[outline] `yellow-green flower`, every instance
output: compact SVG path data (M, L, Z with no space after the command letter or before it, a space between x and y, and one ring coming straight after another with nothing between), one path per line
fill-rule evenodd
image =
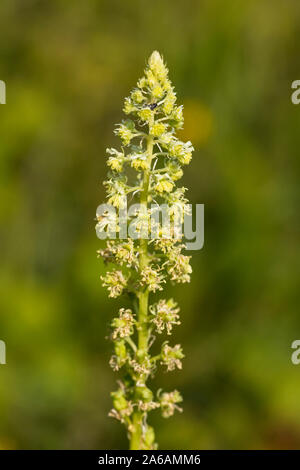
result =
M131 165L135 170L139 171L148 169L149 165L146 159L138 158L136 158L131 161Z
M175 93L171 90L170 90L167 95L164 101L163 106L162 108L164 113L167 115L171 114L172 111L174 107L174 105L176 101L176 97Z
M111 155L107 161L107 165L113 170L117 172L121 172L123 170L124 156L123 152L120 152L113 148L109 148L105 151L110 155Z
M151 126L150 131L151 135L158 137L165 133L166 128L165 124L164 124L160 122L157 122Z
M153 116L153 112L148 108L144 108L139 111L138 114L141 119L146 122L150 122Z
M123 144L126 146L128 145L135 134L135 129L134 122L128 119L120 124L117 128L115 132L121 139Z
M180 154L178 157L179 161L183 164L185 165L189 164L192 158L192 153L190 152L185 152L187 153Z
M136 107L135 106L132 102L130 98L126 97L128 98L125 98L125 101L123 110L125 114L129 114L136 111Z
M122 160L121 162L118 158L112 157L110 157L107 162L107 165L113 170L118 171L116 172L121 172L123 168Z
M162 97L164 94L164 92L161 86L157 84L157 86L156 84L152 90L152 96L157 99L163 98Z
M145 99L145 98L141 90L137 89L131 93L131 96L132 100L138 104L142 103Z
M125 207L124 196L123 194L117 193L115 194L114 194L108 199L108 203L112 205L117 208L123 208Z
M138 88L142 89L146 87L147 85L147 81L146 77L142 77L138 82L137 84Z
M174 186L174 182L166 178L162 178L155 184L154 188L158 193L162 193L167 192L167 193L171 192Z

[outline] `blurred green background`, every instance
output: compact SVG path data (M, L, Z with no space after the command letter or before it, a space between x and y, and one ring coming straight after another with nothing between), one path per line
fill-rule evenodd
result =
M88 0L84 1L0 0L0 78L7 84L7 104L0 106L0 310L0 338L7 344L7 365L0 366L0 447L5 449L92 448L126 448L127 442L122 425L107 417L111 404L109 393L115 389L116 376L108 365L112 345L106 339L109 322L121 302L108 300L99 278L104 266L95 256L100 244L94 233L95 208L104 200L105 148L117 144L112 130L122 117L123 99L142 74L148 55L157 48L167 61L180 103L184 103L186 123L182 136L192 141L197 150L182 180L192 203L205 203L205 247L193 254L192 284L168 289L182 307L182 326L176 330L174 340L182 343L186 356L182 372L159 374L154 385L179 389L184 395L184 412L164 421L155 411L150 420L155 425L160 449L237 448L300 448L300 368L291 363L291 342L300 337L299 299L299 186L300 108L291 103L291 82L299 78L300 4L297 0L189 0L185 2L157 0Z

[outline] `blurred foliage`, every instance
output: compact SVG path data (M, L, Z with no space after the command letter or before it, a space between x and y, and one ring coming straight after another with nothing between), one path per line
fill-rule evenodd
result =
M205 247L193 255L193 276L191 285L169 290L182 307L182 325L175 334L187 354L182 372L159 375L156 385L178 388L184 393L184 413L167 420L154 416L160 448L243 448L298 448L300 443L299 369L290 362L292 340L299 339L299 187L300 107L290 104L291 82L299 78L300 3L293 0L191 0L187 2L131 0L44 1L38 0L2 0L0 7L0 78L7 83L7 104L0 107L0 231L1 253L0 278L0 336L7 344L7 366L0 366L0 448L127 448L122 426L107 417L111 405L109 392L115 388L115 377L108 365L112 345L105 340L109 322L118 307L117 301L109 301L98 279L104 268L95 255L100 243L94 232L95 209L104 200L105 147L114 145L113 124L120 121L122 100L142 73L146 58L156 48L167 60L180 102L186 104L184 137L192 140L198 150L182 181L192 202L205 203Z

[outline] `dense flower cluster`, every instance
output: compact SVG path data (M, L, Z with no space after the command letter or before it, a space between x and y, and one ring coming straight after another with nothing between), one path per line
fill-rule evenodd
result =
M178 325L180 324L178 312L181 309L177 308L177 303L172 299L167 300L161 299L158 303L154 304L149 308L150 312L153 316L150 321L155 325L156 329L159 334L166 330L168 335L170 335L172 331L173 325Z
M125 338L131 336L133 333L133 326L135 322L134 317L131 310L122 308L119 311L119 317L114 318L111 324L111 325L114 329L112 333L112 339L115 340L119 338Z
M122 271L118 270L112 270L114 271L107 272L105 276L101 276L101 280L103 281L103 286L108 288L109 293L109 297L115 298L121 295L123 291L127 284L127 280Z
M178 391L153 393L147 386L148 379L152 377L160 363L169 371L182 367L183 352L180 345L171 346L165 340L158 355L151 356L150 350L156 333L171 335L173 327L180 324L178 307L174 299L161 299L149 306L149 297L162 290L168 278L173 283L189 283L191 274L190 257L181 253L185 248L179 226L187 209L186 188L175 186L183 174L183 167L191 162L193 147L191 142L182 142L176 136L176 130L183 127L183 107L176 104L176 94L168 76L168 71L159 53L155 51L150 57L144 75L126 99L123 110L127 117L115 128L115 133L121 140L121 149L107 148L109 173L105 184L108 203L120 211L125 207L127 196L132 201L140 202L142 210L128 216L127 223L131 222L140 237L123 239L118 238L108 241L105 248L97 251L107 264L113 263L117 268L108 271L101 279L104 287L108 289L109 296L114 298L126 293L132 302L133 309L120 308L118 316L111 321L111 338L114 343L114 353L109 363L115 371L123 370L124 374L118 390L112 393L113 405L110 415L119 420L126 426L132 449L156 449L154 430L147 422L147 415L149 411L159 408L164 418L172 416L175 410L182 411L178 405L182 400ZM172 224L171 236L166 236L166 229L160 221L150 224L150 218L153 213L152 203L166 205L169 218ZM108 213L98 218L97 229L114 226L116 231L120 230L114 215ZM150 236L155 230L156 238Z
M161 364L167 366L167 370L170 371L175 370L176 368L180 369L182 368L182 364L181 359L185 358L184 357L181 346L178 344L173 347L169 347L168 342L165 342L162 347L161 354Z
M182 398L180 394L176 389L175 391L168 393L166 392L159 394L160 408L161 406L162 416L166 418L167 418L173 415L175 411L175 410L182 411L182 410L177 404L181 402L182 402Z

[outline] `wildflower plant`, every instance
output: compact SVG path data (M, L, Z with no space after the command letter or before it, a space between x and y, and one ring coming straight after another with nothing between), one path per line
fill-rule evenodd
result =
M131 226L139 236L123 238L114 237L106 242L106 247L98 252L108 266L115 265L101 277L103 286L107 288L109 297L114 298L124 295L131 301L131 308L121 308L111 323L111 339L114 345L114 352L109 363L114 371L120 371L119 389L112 393L113 407L109 414L125 425L130 443L130 449L156 449L154 429L148 424L148 412L159 408L164 418L172 416L176 410L181 411L180 405L182 398L178 390L166 391L158 390L155 394L149 387L149 381L161 365L167 371L181 369L184 355L180 344L171 345L169 339L174 328L180 324L179 307L173 299L155 299L155 294L163 290L168 279L173 283L189 283L191 274L190 257L183 254L184 246L182 233L177 229L187 208L186 188L177 186L177 181L183 176L183 167L191 162L193 148L191 142L182 142L176 136L176 131L183 127L183 107L176 104L176 95L168 76L168 71L159 53L155 50L150 57L143 76L125 100L124 113L129 117L116 127L115 134L122 140L119 151L113 148L107 149L109 173L105 183L108 201L120 215L126 204L128 197L139 202L139 209L127 217L126 224ZM166 236L164 224L158 219L150 223L155 207L161 204L165 206L172 225L170 234ZM97 228L109 230L112 226L117 234L121 229L117 219L108 213L98 218ZM155 355L152 351L155 339L166 336Z

